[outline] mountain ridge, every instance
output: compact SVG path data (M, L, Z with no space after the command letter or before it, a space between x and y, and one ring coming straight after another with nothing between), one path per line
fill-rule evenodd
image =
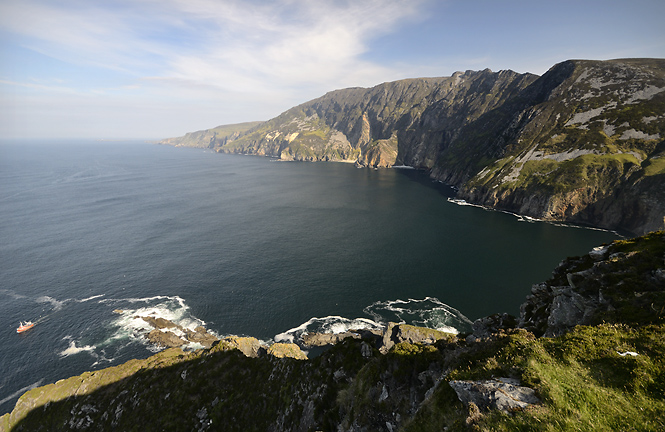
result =
M259 155L297 161L344 161L367 167L386 167L405 165L429 171L431 178L459 188L459 198L472 203L546 220L563 221L640 234L664 228L665 210L665 59L618 59L605 61L589 60L568 60L557 64L541 76L507 70L496 72L489 70L456 72L449 77L414 78L380 84L370 88L357 87L335 90L292 108L272 119L231 135L219 138L207 136L206 146L220 152Z

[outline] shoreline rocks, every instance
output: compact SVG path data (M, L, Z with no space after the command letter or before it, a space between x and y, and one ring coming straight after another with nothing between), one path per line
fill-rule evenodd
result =
M521 386L519 380L508 378L499 378L495 379L476 381L460 380L450 381L449 384L455 391L459 400L464 403L469 404L473 404L481 410L486 411L492 409L497 409L509 414L516 410L523 409L531 405L541 403L534 390L527 387Z
M135 316L135 318L140 318L154 329L143 335L151 344L161 347L167 348L184 347L192 343L198 343L204 348L211 348L215 342L219 341L219 338L209 332L202 326L198 326L193 330L185 328L171 321L161 317L143 316Z

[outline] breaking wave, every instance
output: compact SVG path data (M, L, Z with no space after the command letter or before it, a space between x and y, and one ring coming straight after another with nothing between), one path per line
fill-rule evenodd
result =
M364 312L373 317L374 321L381 323L395 322L415 325L439 330L451 333L465 333L471 330L472 321L456 309L449 306L434 297L427 297L421 300L414 299L402 300L378 301L365 308Z
M339 316L315 317L300 325L274 336L274 342L297 342L304 333L327 333L338 334L353 330L383 330L389 322L394 322L430 328L455 334L471 332L472 321L457 310L447 305L433 296L420 300L413 299L403 300L378 301L362 310L372 318L359 318L351 319Z
M81 347L76 346L76 341L71 340L68 348L60 352L60 357L65 357L83 352L87 352L94 351L95 346L86 345ZM67 337L63 339L70 339L72 337Z
M293 342L298 340L300 336L306 333L329 333L336 334L343 333L350 330L373 329L381 330L384 326L376 322L369 319L363 318L350 319L339 316L328 316L322 318L314 317L297 327L291 329L279 334L274 337L275 342Z

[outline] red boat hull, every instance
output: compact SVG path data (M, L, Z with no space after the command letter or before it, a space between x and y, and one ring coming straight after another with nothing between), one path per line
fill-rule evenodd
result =
M21 333L26 331L32 328L36 324L32 324L28 325L22 325L17 328L17 333Z

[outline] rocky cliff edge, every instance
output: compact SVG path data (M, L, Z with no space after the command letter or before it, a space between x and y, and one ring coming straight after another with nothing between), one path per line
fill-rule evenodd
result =
M19 400L13 412L0 418L0 429L8 431L72 430L239 430L284 431L332 430L342 431L517 430L540 429L540 425L556 425L556 430L664 430L665 418L665 231L597 247L587 255L564 260L547 282L535 285L518 318L501 313L475 321L472 334L463 337L401 324L391 324L382 332L352 331L342 336L313 335L300 341L301 345L332 347L313 359L298 359L298 346L279 347L281 354L272 353L252 338L226 337L209 348L187 353L173 347L145 359L77 376L28 391Z

